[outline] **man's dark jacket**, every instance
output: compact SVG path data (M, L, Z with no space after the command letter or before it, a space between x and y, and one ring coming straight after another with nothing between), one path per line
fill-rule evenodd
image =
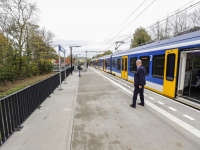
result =
M78 69L78 70L82 70L82 68L79 64Z
M146 76L146 71L144 66L139 66L134 76L134 85L135 87L144 86L146 83L145 74Z

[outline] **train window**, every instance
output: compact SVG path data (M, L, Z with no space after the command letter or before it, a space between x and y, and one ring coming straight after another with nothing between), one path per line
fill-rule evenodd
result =
M125 58L125 70L127 73L127 64L128 66L127 58Z
M174 75L175 65L175 54L168 54L167 59L167 63L166 76L166 80L171 81L175 80L174 79Z
M117 59L117 70L120 70L120 59Z
M109 59L107 60L108 64L107 62L109 68L110 66L110 60Z
M107 68L107 60L105 58L105 68Z
M165 59L165 55L156 55L154 56L153 57L153 65L152 76L158 78L162 78L163 80L164 76L164 71Z
M115 59L113 59L113 67L115 67Z
M140 58L142 62L142 65L145 67L146 71L146 76L150 75L149 74L149 65L150 57L148 56L144 56L140 57Z
M131 58L130 59L130 72L131 72L135 73L137 69L136 63L137 59L137 57L133 57Z
M194 53L193 67L193 69L200 70L200 53Z
M122 58L122 71L124 71L124 58Z

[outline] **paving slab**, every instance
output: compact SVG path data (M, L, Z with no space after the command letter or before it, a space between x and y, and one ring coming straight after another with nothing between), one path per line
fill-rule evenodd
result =
M114 84L106 79L96 72L89 68L88 71L82 72L80 79L78 76L78 72L74 72L73 76L69 76L67 80L67 84L62 84L63 90L61 91L55 90L51 97L44 101L41 109L38 109L25 121L23 130L19 132L15 132L5 144L0 149L5 150L119 150L123 149L128 150L200 150L200 144L199 140L187 131L182 129L177 125L148 106L143 107L138 105L136 109L130 108L128 104L132 103L132 97ZM158 101L158 100L170 105L165 99L146 91L147 96L156 98L151 102ZM120 79L119 84L125 88L132 89L132 85L127 82ZM184 106L176 104L174 108L182 109L186 109ZM163 105L156 105L162 109L167 110ZM195 115L199 112L194 113L192 109L190 109L191 114ZM181 117L178 113L177 117ZM197 121L194 125L198 125Z
M33 114L23 123L24 128L19 132L15 132L3 145L0 149L3 150L69 150L70 148L71 137L73 124L73 120L75 104L76 96L78 85L79 77L71 75L67 79L67 84L62 84L63 91L58 91L58 87L51 96L51 97L46 99L42 104L40 109L35 110Z
M163 117L154 113L156 112L146 106L144 107L138 105L136 110L128 106L131 104L132 98L120 89L110 82L101 76L90 69L88 69L87 75L83 74L79 81L79 85L75 113L73 133L72 140L72 150L119 150L123 149L130 150L187 150L191 149L194 150L200 150L200 144L182 132L180 130L177 126L173 126L171 122L165 118L161 118Z

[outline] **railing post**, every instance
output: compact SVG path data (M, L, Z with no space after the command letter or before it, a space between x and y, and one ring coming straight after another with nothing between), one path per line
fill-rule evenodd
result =
M2 108L0 104L0 117L1 115L0 120L0 124L1 136L1 140L2 138L1 144L5 142L6 138L5 137L4 130L5 132L3 122L3 117L1 116L3 116L2 112Z
M0 145L2 145L15 131L19 131L23 128L22 123L31 115L34 110L39 109L42 102L55 90L58 85L59 87L59 74L55 75L31 86L21 90L11 95L4 98L0 99ZM62 73L62 82L70 73L70 69L72 68L66 68Z

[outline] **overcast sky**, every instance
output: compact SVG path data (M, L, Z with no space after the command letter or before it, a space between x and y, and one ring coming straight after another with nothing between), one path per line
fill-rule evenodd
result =
M55 34L54 43L62 45L67 51L67 56L70 53L69 46L73 46L80 45L81 48L73 48L73 54L82 54L79 56L86 56L85 51L98 50L104 51L108 49L114 51L115 46L111 47L116 41L120 41L133 34L136 28L141 26L146 28L147 27L178 9L188 3L194 4L200 0L154 0L145 0L80 0L35 0L40 10L39 19L39 25L51 31ZM118 49L125 50L129 48L131 39L124 41L127 42ZM123 23L125 19L133 13L143 2L143 5L121 26L117 31L116 29ZM143 13L136 19L135 18L145 9L153 2L154 3ZM88 53L89 57L91 57L97 53ZM126 27L120 34L119 32ZM127 25L131 22L132 22L128 27ZM114 36L115 38L111 40Z

